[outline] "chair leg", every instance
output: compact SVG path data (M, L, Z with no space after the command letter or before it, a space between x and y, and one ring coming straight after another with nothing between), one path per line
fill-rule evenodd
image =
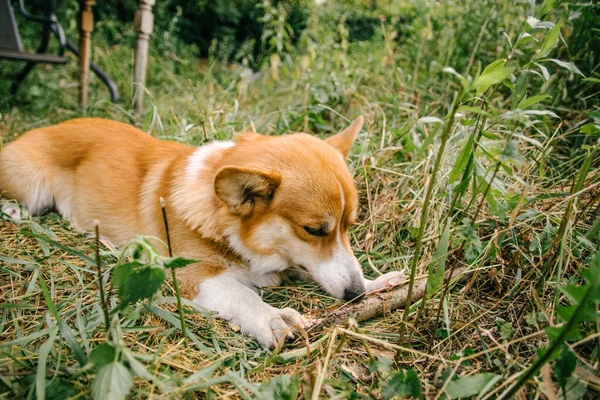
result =
M79 58L80 70L80 106L84 114L85 114L87 106L88 90L88 81L90 68L91 50L91 35L93 28L93 20L92 7L94 3L94 0L80 0L79 36L80 36L79 44L80 54Z
M151 7L155 4L155 0L140 0L139 7L136 13L134 22L136 31L138 32L134 70L134 99L135 107L138 113L142 111L146 77L149 43L149 38L153 30L154 19Z
M111 102L115 103L119 103L120 97L116 84L112 81L104 71L99 68L93 61L90 65L91 70L94 72L107 87L110 93ZM67 49L73 53L77 56L79 56L79 50L74 44L69 41L66 41L65 45Z

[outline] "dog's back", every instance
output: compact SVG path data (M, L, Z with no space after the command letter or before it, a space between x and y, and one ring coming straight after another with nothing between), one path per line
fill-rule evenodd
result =
M172 142L160 141L129 125L103 119L77 119L59 124L29 131L0 151L0 192L4 197L16 200L30 213L37 214L53 207L64 217L72 220L76 227L83 229L92 229L94 219L113 219L104 225L105 229L117 226L121 227L114 232L105 230L104 234L120 242L140 233L140 196L145 180L152 170L190 153L194 149Z

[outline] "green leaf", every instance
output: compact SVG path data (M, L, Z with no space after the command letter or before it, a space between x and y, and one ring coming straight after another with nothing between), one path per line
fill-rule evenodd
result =
M39 351L38 362L36 372L36 396L37 400L45 400L46 378L46 373L47 359L54 342L58 328L56 325L50 332L48 340L41 345Z
M444 67L442 70L443 72L452 74L460 80L462 85L465 90L468 88L468 82L466 78L460 74L454 69L451 67Z
M411 369L407 370L401 370L392 375L387 385L383 391L383 398L386 400L395 396L420 398L422 397L420 380L414 370Z
M546 95L537 95L527 98L523 98L519 103L517 107L517 108L522 109L526 109L531 106L551 97L552 96Z
M58 320L60 319L58 312L55 306L48 288L41 274L39 275L38 276L38 280L45 300L49 310L52 315Z
M198 262L197 260L188 259L181 257L175 257L171 258L166 258L163 260L163 264L165 268L175 269L184 267L190 264Z
M67 399L76 398L79 392L79 390L70 382L65 379L59 378L54 378L49 384L46 388L46 400L62 400Z
M504 67L506 60L496 60L487 66L479 77L476 78L472 85L472 89L476 90L477 96L481 96L490 86L495 85L503 81L515 71L515 67Z
M470 112L481 115L491 117L493 114L487 111L486 111L479 107L473 106L462 106L457 109L457 113Z
M507 340L513 337L515 331L512 325L508 322L501 321L498 323L500 330L500 334L502 338L502 339Z
M165 268L152 266L145 266L138 269L127 267L128 272L119 273L117 281L118 295L120 302L113 312L119 311L127 306L135 303L140 300L152 297L159 289L166 278Z
M569 299L572 303L579 303L583 298L585 294L586 290L585 286L566 286L564 287L559 287L559 291L560 289Z
M116 348L112 345L108 343L103 343L97 347L92 350L89 357L89 361L94 364L95 368L98 370L111 363L117 361L117 352Z
M548 59L543 61L551 61L573 73L579 74L585 78L585 75L578 69L574 63L570 62L566 62L556 59Z
M588 123L580 128L580 132L584 133L585 134L592 135L600 132L600 126L596 125L592 123Z
M133 385L132 377L128 369L121 362L113 362L106 365L99 370L92 385L92 392L94 400L121 400L125 398L131 389Z
M543 17L545 15L553 9L554 9L554 5L556 1L557 0L544 0L540 9L539 16L539 17Z
M568 345L564 345L560 355L555 364L554 369L560 387L564 389L566 385L568 379L572 374L575 369L576 365L576 357L574 353Z
M540 48L538 54L533 58L536 60L544 57L548 55L554 48L557 45L560 33L560 29L562 25L562 22L559 22L549 31L544 40Z
M287 400L294 400L298 397L299 384L299 380L297 376L293 375L283 375L272 378L268 381L263 383L259 388L257 394L257 398L262 399Z
M568 400L578 400L583 399L587 391L587 387L586 384L576 377L571 375L567 380L564 390L561 390L559 393L560 398Z
M62 320L60 320L59 324L61 335L64 338L74 355L81 367L83 367L87 362L87 358L81 347L77 341L71 328Z
M452 183L456 181L460 176L464 170L467 165L469 160L472 153L473 145L474 135L470 135L467 141L461 151L449 175L449 182Z
M452 399L474 396L480 393L488 384L491 380L496 378L497 375L490 373L480 373L456 379L457 380L452 381L446 386L445 393Z
M426 290L427 296L430 296L441 286L445 271L445 266L448 254L449 230L450 230L451 220L447 222L435 252L434 258L430 264Z
M118 287L122 285L126 278L133 270L133 269L143 267L142 263L135 261L124 263L118 265L112 269L112 284L114 287Z

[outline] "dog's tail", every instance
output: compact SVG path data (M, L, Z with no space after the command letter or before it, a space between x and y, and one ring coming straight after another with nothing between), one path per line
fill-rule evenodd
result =
M43 151L43 146L35 142L35 137L25 135L0 150L0 194L4 199L17 201L27 211L32 214L38 214L51 207L53 203L53 196L45 175L43 163L44 156Z

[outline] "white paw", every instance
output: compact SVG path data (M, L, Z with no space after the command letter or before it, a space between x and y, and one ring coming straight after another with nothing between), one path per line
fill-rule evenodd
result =
M29 214L26 209L20 207L16 202L12 201L2 201L2 212L8 216L12 219L17 221L29 218Z
M382 275L372 281L365 280L366 290L368 292L372 292L396 286L407 281L408 281L408 277L403 273L399 271L394 271Z
M277 346L279 342L287 338L294 338L293 332L294 328L304 328L306 322L300 313L290 308L279 309L272 307L267 307L263 313L250 320L250 319L241 324L241 329L243 333L251 336L257 339L257 340L263 348L273 348Z

